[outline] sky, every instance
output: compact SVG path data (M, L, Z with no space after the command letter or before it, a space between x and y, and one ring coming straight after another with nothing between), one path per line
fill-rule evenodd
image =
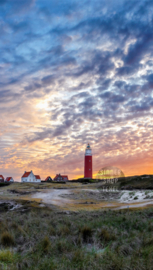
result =
M100 169L106 166L115 166L121 169L125 175L148 174L153 174L153 125L152 121L153 109L153 0L147 0L84 0L80 1L76 0L23 0L0 0L0 137L0 172L4 177L11 176L19 182L24 172L33 170L34 174L39 174L43 180L49 175L53 178L57 173L66 174L72 179L83 176L84 172L84 154L87 143L91 145L93 156L93 171L95 176Z

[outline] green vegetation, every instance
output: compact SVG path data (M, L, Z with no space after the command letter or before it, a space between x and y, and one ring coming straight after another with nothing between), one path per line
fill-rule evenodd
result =
M119 186L119 188L124 189L130 190L135 189L153 189L153 175L142 175L140 176L134 176L119 178L118 184Z
M76 182L84 184L91 183L97 183L100 181L98 179L84 178L79 178L76 180L71 180L68 182L76 183L74 182L78 183Z
M0 269L15 270L23 270L27 269L32 270L46 270L48 269L61 270L125 270L129 269L148 270L153 269L152 265L153 259L153 238L152 234L153 228L153 208L134 210L125 210L113 211L111 210L87 212L83 211L77 212L70 212L54 211L48 208L42 208L36 203L34 208L29 204L25 202L23 207L15 211L1 212L0 227Z

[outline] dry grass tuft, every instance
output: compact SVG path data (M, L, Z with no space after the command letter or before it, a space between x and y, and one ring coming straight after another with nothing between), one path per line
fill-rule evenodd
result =
M129 244L125 243L126 244L120 245L117 249L117 253L122 256L127 256L132 254L133 253L133 249L132 248Z
M2 245L7 247L15 245L14 244L14 239L12 235L8 232L6 231L7 232L3 232L1 237L1 241Z
M17 228L18 230L18 223L17 225L14 221L11 225L11 228L16 230Z
M108 242L116 239L116 236L108 231L109 230L102 228L104 229L100 229L102 230L100 231L98 236L101 241L103 241Z
M41 247L43 252L46 253L49 251L50 243L51 245L49 238L46 236L45 236L41 243Z
M59 227L57 232L59 236L68 236L70 233L71 232L69 227L67 225L63 225Z

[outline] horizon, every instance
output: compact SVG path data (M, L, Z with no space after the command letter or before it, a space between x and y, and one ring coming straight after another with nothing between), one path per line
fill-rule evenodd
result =
M153 111L153 38L152 31L153 9L153 2L149 0L134 1L120 0L107 2L98 0L88 2L84 0L80 2L67 0L66 1L28 0L22 1L0 0L1 35L0 46L1 53L0 60L0 123L1 127L0 134L0 172L5 178L11 176L19 181L25 171L32 171L45 179L48 175L52 177L60 172L67 175L71 180L84 175L84 154L86 146L89 142L92 148L93 160L93 176L101 169L106 166L114 166L120 168L126 176L134 175L153 174L152 158L153 154L153 145L152 141L153 133L152 117Z

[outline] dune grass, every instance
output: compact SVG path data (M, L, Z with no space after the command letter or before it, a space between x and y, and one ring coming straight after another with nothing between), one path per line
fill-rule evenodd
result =
M151 189L152 191L153 187L153 175L140 175L138 176L132 176L121 178L119 178L119 180L117 184L120 187L118 188L130 190L135 189L146 189L150 190Z
M34 207L27 205L28 211L21 211L21 210L1 212L0 243L0 269L20 270L18 269L41 270L53 269L64 270L113 270L144 269L148 270L153 269L153 208L134 210L130 211L124 210L114 211L110 210L86 212L87 211L73 212L51 211L51 209Z

